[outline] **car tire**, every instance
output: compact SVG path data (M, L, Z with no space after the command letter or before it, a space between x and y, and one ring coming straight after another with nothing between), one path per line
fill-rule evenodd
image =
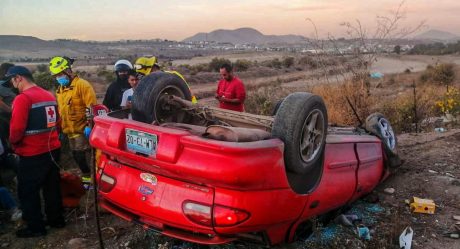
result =
M280 104L284 101L284 97L283 99L278 100L275 105L272 112L272 116L275 116L278 111L280 106L282 105Z
M379 113L373 113L366 118L365 125L366 130L370 133L380 138L384 146L385 153L389 157L397 156L397 138L389 121L385 118L383 114Z
M192 98L190 90L185 81L177 75L163 72L156 72L144 77L144 78L140 81L133 94L133 102L131 110L132 118L134 120L146 123L151 123L155 121L158 123L172 122L181 123L187 123L190 119L190 115L179 106L175 106L168 103L167 101L170 95L174 95L186 100L191 101Z
M293 93L286 97L281 103L276 113L272 130L272 136L281 139L284 143L285 147L284 154L284 159L287 171L299 174L304 174L308 172L316 166L322 164L322 158L324 150L327 133L327 128L328 120L326 107L321 97L308 93Z

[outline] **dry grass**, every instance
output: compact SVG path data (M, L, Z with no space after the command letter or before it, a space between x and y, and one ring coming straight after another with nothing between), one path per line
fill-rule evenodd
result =
M348 103L347 98L348 98L355 109L360 118L363 120L373 111L372 108L376 102L375 98L367 92L366 88L359 84L355 84L351 82L347 82L341 85L321 85L313 88L312 92L322 97L325 102L328 112L329 123L337 125L354 125L358 123L358 121L351 107Z
M359 123L347 99L348 97L363 123L367 116L374 112L381 112L388 118L396 132L414 132L416 127L421 131L429 131L437 124L424 122L430 118L443 115L436 106L436 102L442 99L446 91L446 87L436 82L419 82L425 71L419 72L405 72L394 74L387 74L383 79L371 80L367 78L350 80L343 83L318 84L309 89L308 84L289 87L283 83L289 83L291 79L287 81L279 79L275 82L269 82L247 87L247 98L245 104L247 112L264 115L273 115L273 110L277 102L292 92L301 91L311 92L322 97L325 102L328 112L329 122L334 125L353 126ZM450 85L460 90L460 80L458 76ZM413 87L414 83L416 87L416 113L415 111ZM456 75L460 75L460 67L456 65L453 69ZM301 81L309 78L297 79Z

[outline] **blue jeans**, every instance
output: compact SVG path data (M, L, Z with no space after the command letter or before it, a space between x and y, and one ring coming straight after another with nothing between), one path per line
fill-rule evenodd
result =
M0 203L5 209L10 210L11 210L17 207L15 200L13 198L7 188L3 187L0 187Z

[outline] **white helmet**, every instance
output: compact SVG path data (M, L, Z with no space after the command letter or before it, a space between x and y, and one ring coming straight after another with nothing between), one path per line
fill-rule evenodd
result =
M122 59L116 62L114 66L114 70L115 72L124 71L128 71L133 69L133 65L128 60Z

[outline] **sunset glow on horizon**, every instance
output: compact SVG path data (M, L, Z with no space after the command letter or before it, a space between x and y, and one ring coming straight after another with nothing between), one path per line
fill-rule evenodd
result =
M400 0L371 0L367 1L351 0L292 0L288 1L256 0L213 1L209 0L168 1L148 0L125 1L117 0L88 0L70 1L48 0L0 0L0 35L26 35L48 40L60 38L87 40L153 39L158 38L176 40L181 40L200 32L208 32L218 29L234 29L244 27L254 28L267 35L295 34L310 37L314 34L314 27L307 19L314 20L321 37L330 34L337 36L344 36L344 28L340 26L341 22L360 20L368 29L372 30L377 15L388 15L399 6ZM404 6L407 18L400 24L413 27L425 19L429 29L438 29L458 34L460 33L455 24L460 23L460 2L452 0L407 0Z

